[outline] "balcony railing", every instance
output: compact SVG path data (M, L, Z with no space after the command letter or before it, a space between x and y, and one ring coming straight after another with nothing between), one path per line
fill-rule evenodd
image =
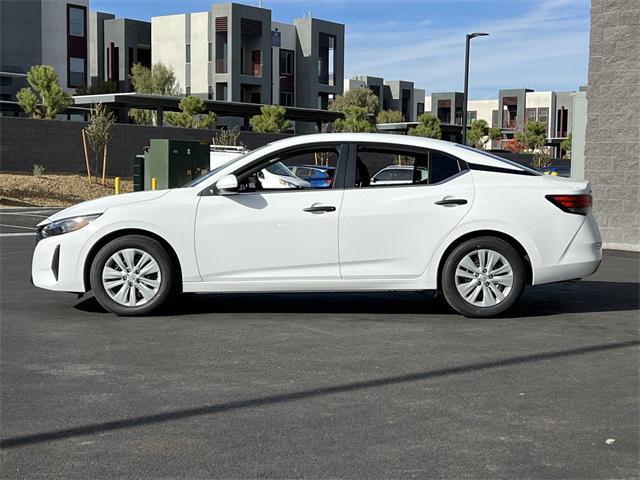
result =
M215 64L215 72L221 74L229 73L228 72L228 63L226 59L216 59Z

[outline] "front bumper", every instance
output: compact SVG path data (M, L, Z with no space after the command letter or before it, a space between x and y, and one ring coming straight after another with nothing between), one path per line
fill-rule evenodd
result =
M31 274L31 279L34 286L50 290L83 293L85 289L83 275L84 260L79 256L85 235L80 231L43 239L37 242L32 259Z

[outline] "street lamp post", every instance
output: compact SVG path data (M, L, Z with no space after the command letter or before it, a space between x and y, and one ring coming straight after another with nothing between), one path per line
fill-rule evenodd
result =
M464 82L463 105L463 115L462 122L463 120L462 131L462 143L466 146L467 132L467 113L468 93L469 71L469 61L470 45L471 39L481 36L488 36L488 33L477 32L475 33L466 34L465 66L465 78Z

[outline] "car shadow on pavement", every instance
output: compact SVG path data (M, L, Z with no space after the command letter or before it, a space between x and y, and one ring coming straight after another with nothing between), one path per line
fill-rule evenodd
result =
M433 292L381 292L351 293L339 292L335 293L281 293L183 294L162 311L160 316L179 316L222 313L301 313L314 314L321 313L370 314L455 314L441 296L434 297ZM633 282L581 281L546 285L527 288L518 303L501 317L510 318L535 317L571 313L584 313L640 310L640 284ZM81 301L75 307L80 310L96 313L104 312L92 297Z
M635 339L605 344L589 345L571 349L534 353L515 357L499 358L476 363L459 365L426 371L409 373L321 387L207 405L109 421L37 433L13 436L0 439L0 449L9 449L52 441L125 429L223 413L238 410L292 402L338 394L364 391L370 389L426 381L433 379L477 372L497 368L527 364L599 352L623 349L640 345L640 341Z

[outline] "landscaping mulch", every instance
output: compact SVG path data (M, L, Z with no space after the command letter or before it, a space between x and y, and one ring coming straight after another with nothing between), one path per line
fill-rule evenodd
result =
M105 187L96 182L94 176L90 185L86 176L75 174L45 174L38 176L28 173L21 174L11 173L0 173L0 206L17 206L66 207L84 201L114 194L114 177L107 177ZM120 193L133 192L133 183L131 179L120 178ZM101 177L97 180L101 182Z

